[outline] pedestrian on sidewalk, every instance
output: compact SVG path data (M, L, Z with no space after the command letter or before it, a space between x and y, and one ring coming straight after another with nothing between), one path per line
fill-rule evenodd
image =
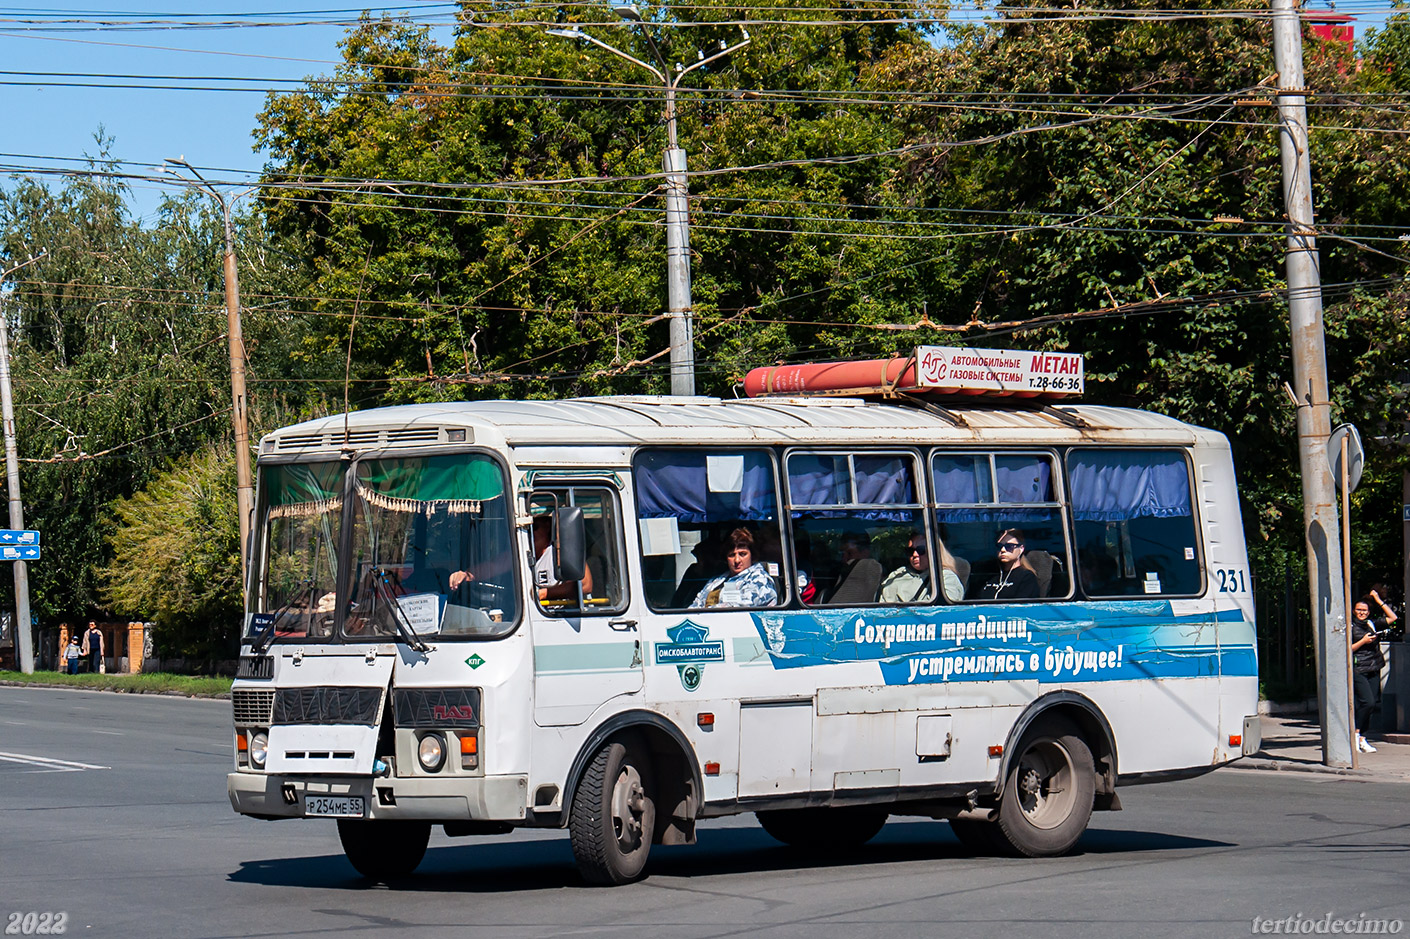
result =
M69 644L63 653L67 674L72 675L78 674L78 667L81 656L81 650L77 636L73 636L70 640Z
M94 674L105 671L105 647L103 634L96 625L96 621L90 621L82 642L81 649L82 654L89 662L89 671Z
M1353 679L1355 703L1356 746L1362 752L1368 753L1377 751L1365 738L1364 733L1368 726L1370 717L1380 700L1381 688L1381 674L1385 661L1380 645L1387 637L1390 625L1397 621L1397 616L1382 599L1376 590L1372 589L1367 597L1354 603L1351 633L1353 660ZM1383 620L1370 618L1371 602L1375 602L1384 614Z

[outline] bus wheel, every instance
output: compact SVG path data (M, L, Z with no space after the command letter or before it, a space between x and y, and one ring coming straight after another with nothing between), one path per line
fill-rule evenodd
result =
M348 859L356 870L366 878L380 883L410 875L423 859L428 844L431 826L429 822L339 819L337 824L340 841Z
M1018 855L1032 857L1061 855L1072 849L1086 828L1093 809L1095 789L1095 769L1091 751L1074 725L1066 720L1052 718L1041 721L1023 737L1004 785L997 826L1004 842Z
M636 750L618 742L610 742L600 749L580 781L574 795L570 815L570 843L581 874L589 883L609 885L623 884L639 878L643 873L654 835L655 817L650 764Z
M790 846L817 851L825 851L859 847L869 841L881 830L887 819L887 812L863 807L846 807L842 808L814 808L787 810L758 811L756 815L761 827L774 838Z

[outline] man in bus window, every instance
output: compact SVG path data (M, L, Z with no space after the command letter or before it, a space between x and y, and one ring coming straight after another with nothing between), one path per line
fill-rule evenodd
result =
M999 569L989 576L976 592L974 599L1001 601L1038 598L1040 591L1037 577L1025 559L1026 546L1024 532L1019 529L1004 529L997 538L996 548Z

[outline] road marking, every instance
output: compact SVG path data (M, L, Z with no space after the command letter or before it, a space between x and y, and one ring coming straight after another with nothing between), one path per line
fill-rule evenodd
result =
M98 734L111 735L125 735L125 732L120 732L100 730L94 730L93 732Z
M56 771L72 772L88 770L106 770L112 767L99 765L0 751L0 760L31 765Z

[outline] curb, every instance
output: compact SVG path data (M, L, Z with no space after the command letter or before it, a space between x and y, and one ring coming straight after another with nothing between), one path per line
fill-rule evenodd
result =
M107 693L150 695L168 696L201 699L228 699L232 696L227 692L209 694L197 693L189 693L171 690L159 690L133 689L117 687L90 687L73 684L0 680L0 687L34 688Z
M1310 698L1299 701L1287 702L1277 702L1264 699L1259 700L1257 707L1257 713L1262 716L1297 716L1317 713L1318 707L1316 698Z
M1268 758L1244 757L1229 768L1269 771L1300 772L1318 774L1363 777L1372 777L1377 775L1368 769L1360 769L1329 767L1321 764L1301 763L1294 763Z

